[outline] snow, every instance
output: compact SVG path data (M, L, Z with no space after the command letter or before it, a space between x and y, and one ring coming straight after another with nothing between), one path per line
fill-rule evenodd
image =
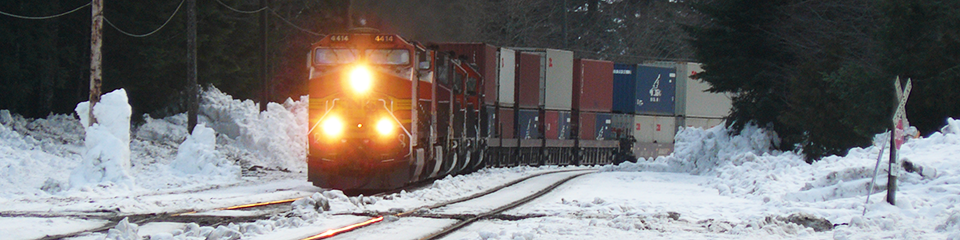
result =
M851 149L846 156L830 156L812 164L805 163L800 153L775 151L776 133L749 125L740 135L731 135L722 125L710 129L686 128L678 132L674 154L614 166L486 168L472 174L445 177L422 189L383 196L348 196L339 191L318 189L306 181L307 96L269 105L262 113L254 102L237 100L214 88L202 92L199 123L190 135L185 113L156 120L146 115L143 123L131 128L129 103L122 89L105 94L94 110L98 122L86 128L89 106L80 102L75 115L52 115L42 119L27 119L0 109L0 237L12 239L30 239L52 234L63 234L110 225L110 231L80 235L77 239L269 239L306 237L323 230L369 219L352 213L408 211L475 194L528 175L557 170L601 170L572 180L531 203L505 212L516 219L482 219L445 239L679 239L960 239L960 126L960 120L950 119L941 131L924 138L910 139L899 151L900 159L913 164L899 175L897 205L886 204L886 151L880 152L890 135L880 134L872 147ZM188 223L153 222L142 226L128 221L110 222L85 217L200 211L209 216L246 216L252 212L232 211L206 211L226 206L302 197L292 204L292 211L253 222L211 226ZM453 223L452 219L394 218L342 236L349 239L419 237ZM458 213L492 207L534 190L520 188L481 204L463 204L433 211L437 213ZM874 189L868 190L878 156L883 161ZM559 178L550 175L531 179L531 183Z
M99 103L94 105L92 114L96 120L95 124L90 125L90 102L81 102L75 109L82 125L86 126L85 151L82 156L83 160L78 167L74 169L70 176L70 187L84 191L94 191L87 186L94 185L101 187L112 186L116 183L120 187L126 187L135 186L134 180L130 173L130 136L129 132L131 109L128 103L126 93L123 88L103 95Z

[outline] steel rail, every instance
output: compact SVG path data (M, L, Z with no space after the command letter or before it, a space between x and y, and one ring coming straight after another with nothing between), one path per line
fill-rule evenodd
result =
M473 220L467 219L471 222L494 215L527 202L545 194L565 182L573 178L587 174L596 172L596 170L586 169L569 169L567 170L561 170L545 172L529 175L498 186L472 195L441 203L414 208L408 211L395 214L386 214L400 217L411 216L417 212L425 209L427 210L434 209L479 198L488 195L532 178L550 174L578 171L587 171L573 176L572 176L557 182L545 189L523 199L511 203L484 214L479 215ZM339 234L370 226L383 220L386 215L378 215L362 222L351 224L344 227L326 230L321 233L302 238L302 240L311 240L324 239L336 236ZM463 226L457 227L457 229L470 223L465 223L461 222L457 224ZM338 229L348 229L341 231L335 231ZM333 235L328 233L334 232Z
M586 172L573 175L556 182L553 184L533 194L511 203L492 210L461 221L436 233L420 239L423 240L430 239L428 240L438 239L458 230L476 221L488 218L491 216L496 215L519 206L525 204L550 192L570 180L588 174L594 173L597 171L593 171L589 172Z

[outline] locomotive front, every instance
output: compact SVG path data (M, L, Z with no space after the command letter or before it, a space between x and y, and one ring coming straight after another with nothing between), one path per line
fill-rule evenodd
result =
M389 34L381 34L372 30L361 30L343 34L333 34L314 44L308 56L309 78L309 129L308 178L315 186L345 190L368 190L372 191L399 188L411 180L410 157L413 151L411 129L415 111L410 101L415 97L416 71L413 64L415 47L398 36Z

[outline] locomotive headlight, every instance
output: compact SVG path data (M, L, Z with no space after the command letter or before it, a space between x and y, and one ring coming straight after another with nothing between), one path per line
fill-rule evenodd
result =
M342 120L335 116L331 116L324 120L321 127L323 131L327 136L334 137L340 136L343 133L344 127Z
M350 84L354 91L359 94L365 94L371 89L373 80L372 74L370 70L364 66L358 66L350 72L349 77Z
M376 125L376 129L379 134L383 136L387 136L393 133L395 129L393 122L386 118L382 118L382 119L378 121Z

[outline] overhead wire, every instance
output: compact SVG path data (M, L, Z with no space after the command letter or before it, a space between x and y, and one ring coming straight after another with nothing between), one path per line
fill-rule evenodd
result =
M232 7L224 3L220 0L216 0L216 2L232 11L245 14L252 14L261 12L268 9L270 7L264 7L257 10L249 11L240 10Z
M8 13L1 11L0 10L0 14L12 17L17 18L32 20L39 20L50 19L66 15L77 11L92 4L92 2L88 2L88 3L84 5L63 13L47 16L37 17L25 16Z
M252 14L261 12L265 10L270 10L269 12L273 15L281 20L287 24L301 31L314 35L319 36L323 36L323 34L317 33L301 27L291 22L277 13L270 7L266 6L257 10L250 11L246 11L234 8L225 3L220 0L216 0L217 3L227 8L232 11L239 13L248 14Z
M128 36L133 37L146 37L151 35L157 32L167 25L178 12L179 10L182 6L185 1L186 0L182 0L181 2L176 9L161 26L154 30L148 33L144 34L135 34L127 32L119 28L106 18L106 16L103 17L105 22L116 30Z
M317 36L324 36L324 34L317 33L301 27L287 20L271 9L270 12L275 16L280 19L284 22L293 27L301 31Z

